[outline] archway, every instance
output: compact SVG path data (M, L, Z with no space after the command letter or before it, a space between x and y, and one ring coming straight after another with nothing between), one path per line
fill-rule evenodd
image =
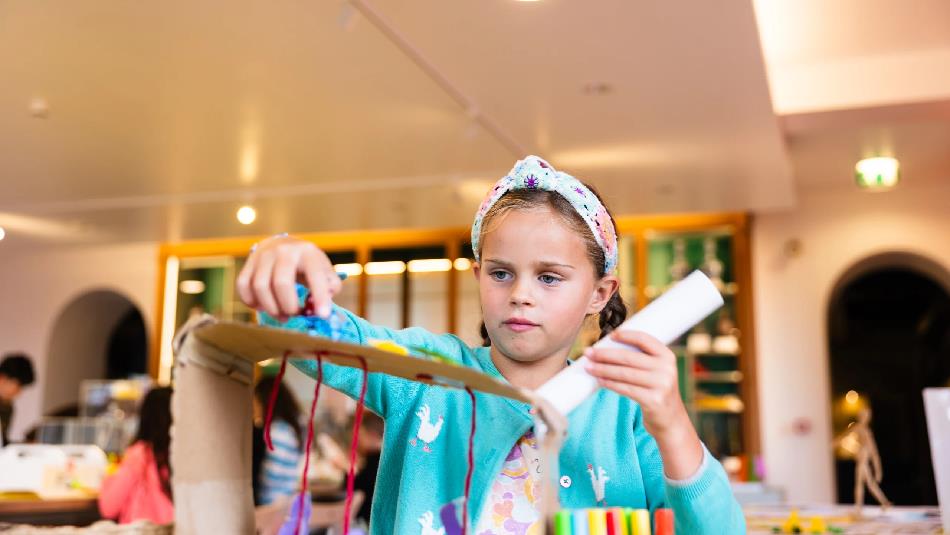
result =
M111 290L102 289L87 292L75 298L64 308L55 321L50 337L46 371L43 405L44 413L60 412L75 407L80 400L80 385L83 380L97 379L124 378L131 374L146 373L146 360L147 342L145 325L140 311L126 296Z
M884 476L881 485L888 498L900 505L937 504L921 390L929 386L946 386L950 380L950 273L938 264L919 256L905 253L888 253L868 258L856 264L841 277L832 294L828 311L828 328L834 434L843 433L861 407L868 406L873 410L872 427L882 459ZM836 454L837 496L840 503L853 503L854 463L840 450Z

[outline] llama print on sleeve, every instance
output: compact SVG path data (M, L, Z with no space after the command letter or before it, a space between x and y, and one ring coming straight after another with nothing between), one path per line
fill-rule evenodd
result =
M591 481L595 496L595 499L600 506L606 506L605 491L606 482L610 479L606 472L602 467L598 466L596 474L595 473L593 465L589 464L588 463L587 470L590 475Z
M409 441L414 448L417 444L417 440L423 442L423 450L431 453L430 444L434 442L440 433L444 422L444 416L439 416L435 425L431 421L431 413L429 405L425 404L421 408L416 414L420 421L420 424L416 436Z

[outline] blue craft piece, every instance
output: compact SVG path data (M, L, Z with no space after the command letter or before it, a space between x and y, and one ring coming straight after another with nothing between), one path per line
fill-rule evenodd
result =
M309 291L305 286L297 284L297 294L302 311L299 315L291 317L286 322L281 322L264 312L258 312L261 323L268 326L280 327L305 332L310 335L322 337L337 341L345 339L358 339L358 334L354 325L347 320L346 316L341 310L334 308L328 318L320 318L313 309L313 304L309 297Z

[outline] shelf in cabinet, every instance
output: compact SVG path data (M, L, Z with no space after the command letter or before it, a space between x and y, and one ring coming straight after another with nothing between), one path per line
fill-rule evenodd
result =
M696 372L693 376L696 382L713 383L739 383L743 378L742 372L738 371L711 371L709 372Z
M737 409L715 408L706 408L698 407L694 410L699 413L718 414L742 414L744 411L744 409Z
M672 287L675 283L662 286L648 285L644 288L644 293L649 300L651 301ZM739 289L737 283L733 282L728 282L717 288L723 296L732 297L738 294Z
M736 396L732 395L717 396L713 395L704 395L694 399L693 401L696 411L701 412L728 413L738 414L744 411L744 404L741 399Z

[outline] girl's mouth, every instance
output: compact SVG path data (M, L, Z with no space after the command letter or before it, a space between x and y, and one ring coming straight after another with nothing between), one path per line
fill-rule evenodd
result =
M527 331L533 328L538 327L538 325L526 319L522 318L512 318L505 321L504 325L513 331L519 333Z

